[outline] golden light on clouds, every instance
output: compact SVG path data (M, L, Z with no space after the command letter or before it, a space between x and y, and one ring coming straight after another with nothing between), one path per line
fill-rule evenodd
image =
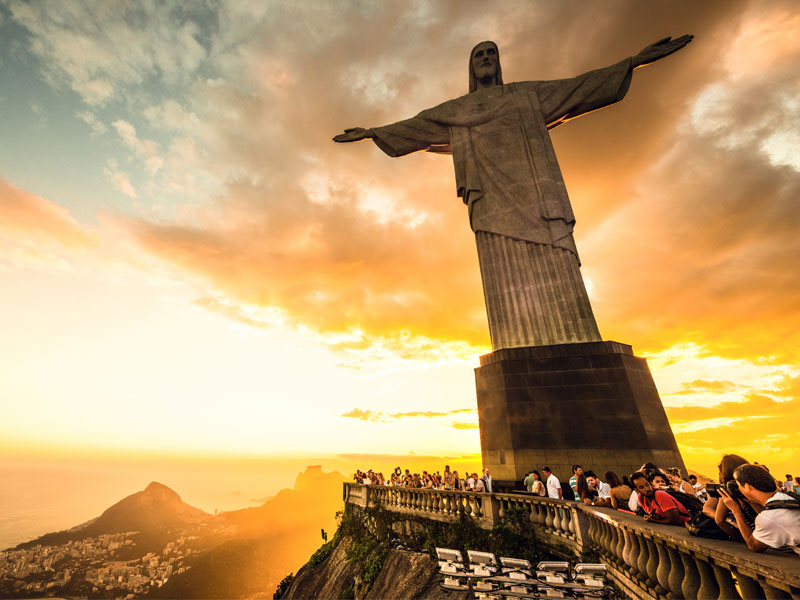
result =
M603 7L602 13L567 3L505 3L488 18L485 3L264 5L222 4L194 22L157 5L95 12L78 6L11 3L6 21L24 33L17 42L39 70L20 67L17 77L37 77L39 110L17 135L19 149L0 151L1 325L17 337L0 351L24 375L0 376L0 393L13 398L19 444L42 442L34 424L52 402L75 403L83 420L57 407L43 430L69 447L91 438L97 443L138 448L157 443L170 450L202 447L197 434L213 422L221 426L202 443L231 451L274 453L286 448L386 454L473 455L478 449L472 368L489 344L476 251L465 208L455 194L451 158L423 153L391 160L370 143L336 147L329 138L346 127L392 123L467 91L466 54L477 39L497 39L506 81L563 77L613 63L666 35L695 34L687 50L637 72L625 101L554 130L553 139L577 218L576 239L601 334L647 356L688 464L710 475L722 450L786 468L800 461L791 422L797 416L800 336L800 210L800 139L800 50L797 9L789 2L640 3L630 0ZM5 98L0 110L10 128L26 101Z

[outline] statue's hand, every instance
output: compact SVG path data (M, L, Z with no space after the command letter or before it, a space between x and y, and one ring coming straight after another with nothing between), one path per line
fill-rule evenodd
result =
M374 136L371 130L358 127L354 128L345 129L344 133L338 135L333 138L333 141L341 143L352 142L373 138Z
M640 51L637 55L633 57L633 68L644 66L657 61L681 49L693 40L694 35L684 35L675 39L668 37L649 45Z

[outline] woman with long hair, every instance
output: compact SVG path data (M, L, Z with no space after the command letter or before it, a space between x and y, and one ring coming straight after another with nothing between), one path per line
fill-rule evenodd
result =
M544 484L538 471L536 470L532 470L532 474L535 480L531 491L535 494L539 496L546 496L546 489Z
M611 504L613 508L628 510L629 508L628 502L631 494L631 489L622 482L617 474L613 471L609 471L604 474L605 481L609 484L610 488Z
M591 504L597 498L598 494L588 482L586 477L582 472L577 476L576 485L577 493L579 500L587 504Z
M718 526L733 539L743 541L735 521L726 505L717 498L710 498L703 506L703 512L714 519ZM719 483L725 486L730 482L734 482L734 472L739 465L748 464L748 461L739 455L728 454L723 456L719 465ZM764 508L759 505L751 503L738 492L738 488L734 486L735 491L732 495L740 506L746 522L750 525L751 529L755 529L755 519L757 515Z

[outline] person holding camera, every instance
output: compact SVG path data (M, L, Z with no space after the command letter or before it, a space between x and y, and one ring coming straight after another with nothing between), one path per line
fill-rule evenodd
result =
M734 471L743 464L749 464L747 460L740 456L732 454L723 456L719 466L719 487L708 484L706 488L710 495L714 494L703 506L703 513L713 518L718 526L734 540L742 541L743 537L738 528L738 523L728 507L722 500L721 490L725 490L729 496L738 504L744 520L749 526L750 530L755 529L755 518L762 509L759 505L751 503L740 492L734 478Z
M754 528L745 520L740 504L724 489L719 490L721 500L735 517L739 531L748 547L755 552L761 552L768 548L793 551L800 556L800 500L779 490L776 482L765 468L758 465L745 464L738 467L733 473L739 492L750 502L764 508L755 518Z

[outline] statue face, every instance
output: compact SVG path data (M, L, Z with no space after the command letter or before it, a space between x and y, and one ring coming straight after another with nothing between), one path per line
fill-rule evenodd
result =
M493 78L497 72L498 62L498 54L494 45L488 42L485 42L478 45L473 52L472 57L472 63L475 76L479 79Z

